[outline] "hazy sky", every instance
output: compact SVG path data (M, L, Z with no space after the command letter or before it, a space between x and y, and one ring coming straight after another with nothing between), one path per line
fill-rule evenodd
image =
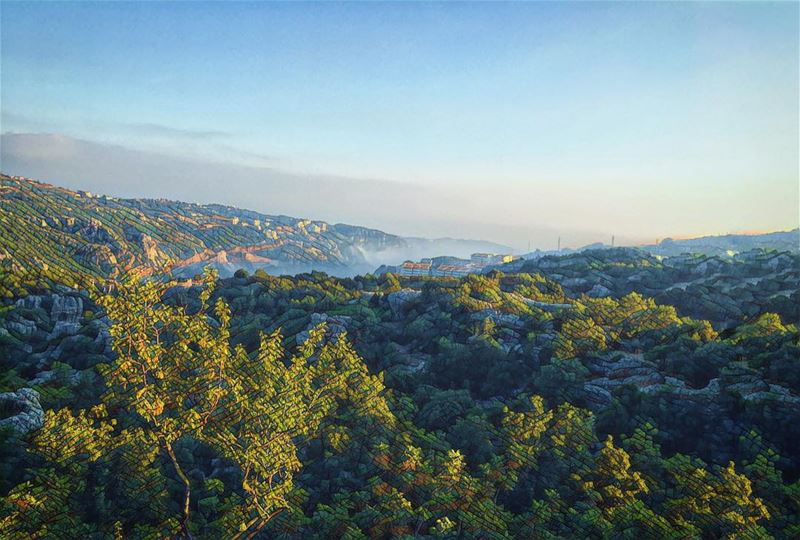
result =
M524 248L529 238L535 246L550 248L559 234L573 245L616 237L633 243L663 237L798 227L798 17L798 3L492 3L312 4L290 3L2 3L2 170L118 196L165 196L199 202L224 202L270 213L285 213L373 226L401 234L482 238Z

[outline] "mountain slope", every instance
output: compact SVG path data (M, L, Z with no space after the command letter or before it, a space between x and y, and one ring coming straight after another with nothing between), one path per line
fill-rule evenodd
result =
M156 269L169 269L178 275L190 275L206 264L213 264L225 273L239 268L265 268L276 273L320 269L335 273L350 273L372 267L365 258L369 253L406 247L405 239L376 230L347 225L333 225L320 221L270 215L219 205L201 205L164 200L122 199L77 192L24 178L1 175L0 180L0 225L0 272L18 282L32 284L47 279L69 284L78 284L89 278L116 277L129 272L147 274Z
M654 254L667 256L680 255L686 253L698 253L706 255L722 255L739 253L755 249L773 249L781 251L800 251L800 228L789 231L783 231L760 234L734 234L674 240L668 237L657 244L644 246L641 247Z
M781 231L759 234L735 234L707 236L683 239L666 238L655 244L641 245L636 247L651 254L668 257L689 254L712 256L724 256L729 257L756 249L787 251L796 253L800 252L800 227L789 231ZM549 256L561 256L584 252L589 250L608 249L615 247L604 243L594 243L576 249L566 248L558 250L538 250L522 255L522 259L532 259Z

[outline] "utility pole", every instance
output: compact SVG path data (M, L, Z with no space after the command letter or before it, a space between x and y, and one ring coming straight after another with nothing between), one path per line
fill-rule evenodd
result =
M559 235L558 240L558 244L557 251L560 252L561 250L561 238Z
M615 246L615 237L616 236L612 235L611 244L612 248L613 247Z

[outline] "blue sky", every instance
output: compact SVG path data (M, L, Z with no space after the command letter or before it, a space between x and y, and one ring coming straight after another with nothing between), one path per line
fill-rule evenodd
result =
M253 171L253 180L230 185L220 178L219 190L168 192L177 198L220 200L269 212L304 210L314 217L372 225L407 234L480 236L521 246L527 238L546 245L559 230L574 234L576 242L613 235L633 241L750 229L786 229L798 225L798 3L669 3L647 4L489 3L315 4L293 3L2 3L2 132L49 135L21 150L59 168L30 168L54 181L118 195L158 195L180 172L162 164L169 177L150 171L134 189L84 170L85 178L70 177L70 149L53 141L75 140L175 158L175 165L213 161ZM353 185L376 194L361 210L309 192L304 208L292 208L284 192L271 193L265 170L304 177L342 177L344 199ZM419 204L380 210L380 192L419 190ZM19 156L3 151L3 168L22 166Z

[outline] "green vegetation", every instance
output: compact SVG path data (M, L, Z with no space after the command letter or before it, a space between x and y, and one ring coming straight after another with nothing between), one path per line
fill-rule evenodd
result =
M303 538L500 538L800 538L800 254L759 250L725 258L696 256L656 257L635 249L599 250L511 263L489 273L461 278L405 278L390 274L334 278L318 271L289 277L242 269L223 280L211 269L193 279L172 282L161 267L176 258L258 242L272 231L285 235L286 253L341 261L353 239L322 231L288 232L288 224L255 227L256 214L160 201L115 201L2 177L0 285L0 539Z
M6 429L1 447L5 465L0 529L7 538L387 538L394 537L465 538L793 538L800 534L798 430L798 322L766 311L731 328L684 316L686 305L664 305L636 292L599 298L578 294L542 274L499 273L456 279L402 279L392 275L336 279L320 273L278 278L259 272L218 281L213 271L188 288L154 280L119 282L75 307L79 330L60 337L46 314L73 304L47 296L7 305L2 314L10 330L2 344L6 391L35 381L45 410L42 427L24 435ZM23 320L36 320L36 331L21 335ZM48 377L42 376L41 363L49 363Z

